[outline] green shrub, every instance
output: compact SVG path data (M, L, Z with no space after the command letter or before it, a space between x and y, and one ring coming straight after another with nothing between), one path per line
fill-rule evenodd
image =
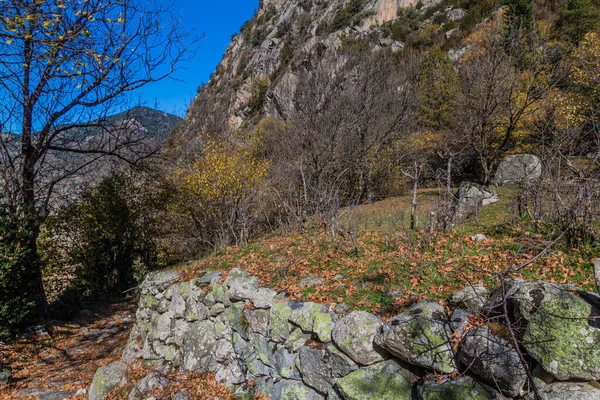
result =
M351 0L348 4L338 11L333 20L330 26L330 32L334 32L345 28L353 25L360 21L358 17L366 4L366 0Z
M116 173L106 178L97 185L85 191L77 202L59 212L48 220L41 240L43 253L48 264L54 268L68 267L75 268L76 281L74 286L86 296L93 299L108 295L118 295L135 285L140 273L147 271L148 267L157 267L159 263L155 239L158 235L158 222L154 217L155 209L160 208L155 194L141 187L136 181L139 177Z
M266 97L266 95L270 87L270 80L266 78L255 81L250 89L251 95L248 105L250 109L253 116L260 114L262 110Z
M24 324L31 321L35 314L39 290L36 286L37 276L40 270L40 261L34 249L28 245L34 239L34 235L25 217L19 211L2 209L0 213L0 342L11 338L16 330Z

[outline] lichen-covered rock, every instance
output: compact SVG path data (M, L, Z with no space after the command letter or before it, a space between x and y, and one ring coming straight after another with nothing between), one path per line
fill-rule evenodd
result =
M331 342L331 336L334 325L333 316L329 313L320 313L315 316L312 329L312 332L316 334L320 342Z
M243 314L247 321L249 329L253 332L258 333L264 336L268 336L269 332L269 322L270 314L268 310L264 310L258 309L259 310L248 309L244 309Z
M330 366L328 362L328 354L327 350L308 347L302 347L299 352L298 361L299 359L298 367L304 383L322 394L326 394L332 387L335 382L331 372Z
M500 164L494 177L493 182L496 185L518 184L541 178L542 164L538 156L527 154L510 155Z
M152 272L148 274L142 283L142 294L146 291L150 291L155 294L164 291L176 281L180 278L180 274L174 271L158 271L156 272Z
M539 389L540 394L543 400L600 400L600 388L595 387L590 384L582 382L559 382L547 385ZM534 394L531 392L528 398L532 400L536 400Z
M218 271L208 271L200 278L196 280L196 284L210 284L218 282L221 278L223 274L222 272Z
M594 267L594 274L597 290L597 291L600 295L600 258L596 259L595 259L593 263Z
M384 353L380 349L376 349L374 342L374 338L382 324L381 320L377 317L369 313L362 311L354 311L338 321L336 323L332 331L332 337L333 341L339 349L360 365L370 365L384 360Z
M450 330L443 307L436 302L424 301L418 303L409 309L390 320L383 326L375 338L375 343L392 354L411 364L448 374L456 372L453 349L450 343Z
M273 290L266 288L258 288L253 294L251 299L255 308L263 309L267 309L272 307L274 303L277 293Z
M290 380L281 380L273 385L272 392L272 399L291 400L324 400L325 398L312 389L302 384L302 382Z
M510 346L506 341L490 333L488 327L479 327L471 329L463 341L463 345L459 354L460 360L466 368L482 379L491 386L498 389L504 394L509 397L515 397L519 395L521 390L525 384L527 379L526 372L515 349Z
M169 384L169 379L156 373L152 372L146 376L139 382L135 386L130 393L128 399L131 400L140 400L145 398L145 395L155 390L161 391L166 389Z
M88 400L104 400L105 396L114 388L123 382L125 372L127 371L128 365L122 362L115 362L99 368L95 374L91 385L88 391Z
M310 277L304 278L299 281L299 286L303 287L308 288L322 284L326 280L323 278L312 276Z
M291 308L292 312L289 317L289 321L295 325L299 326L303 331L307 332L311 332L316 316L325 312L325 306L318 304L309 302L305 303L292 302L288 304Z
M310 302L302 303L295 302L289 304L292 309L292 312L289 317L289 321L298 326L305 332L311 332L314 324L315 318L320 315L325 313L325 308L323 305Z
M164 341L168 338L172 336L174 324L174 316L172 312L167 312L159 316L158 322L156 326L154 337L159 340Z
M241 364L239 360L231 360L221 365L221 366L217 371L215 377L216 382L224 385L229 388L233 388L236 384L237 385L243 384L246 380L246 373L245 375L246 368Z
M136 323L133 327L130 333L128 341L124 349L120 360L127 364L131 364L136 360L142 357L142 353L143 347L140 342L141 336L139 332L138 326Z
M346 376L337 380L335 387L344 399L349 400L410 400L412 397L412 388L413 384L416 380L415 376L395 361L389 360L353 372Z
M577 294L546 282L528 283L514 281L505 288L510 295L509 302L512 307L515 319L523 323L522 335L521 339L524 347L532 358L539 362L544 369L560 380L576 379L589 380L600 380L600 326L590 318L600 314L600 309L596 306L600 301L597 296Z
M358 369L358 365L350 358L338 349L332 344L326 348L328 354L329 364L332 376L335 378L343 377Z
M449 305L454 309L461 309L470 312L477 312L486 302L488 293L485 287L481 285L470 285L452 295L449 301Z
M487 205L498 201L499 200L496 194L488 188L471 182L463 182L460 186L455 196L455 201L452 220L456 223L460 222L472 215L478 213L481 208Z
M276 342L283 342L288 339L292 326L289 322L289 317L291 316L292 310L290 306L291 302L283 302L274 304L270 311L271 335L272 340Z
M258 287L259 279L246 272L236 268L234 268L229 272L224 284L229 290L230 298L235 301L248 300L252 298Z
M489 387L478 382L468 376L464 376L454 380L447 380L441 383L429 381L418 386L418 392L419 400L502 400L503 398L500 394Z
M206 320L193 323L189 329L185 334L181 349L183 356L183 368L188 371L211 372L215 372L216 368L216 363L214 353L214 349L217 343L217 335L214 324L210 321Z
M275 370L279 376L283 378L297 380L301 380L301 376L297 366L298 354L290 352L283 347L278 347L272 354L271 358L272 362L272 366Z

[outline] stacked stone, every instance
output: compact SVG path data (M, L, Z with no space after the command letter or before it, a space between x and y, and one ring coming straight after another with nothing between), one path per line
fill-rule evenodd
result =
M527 375L510 336L493 324L473 325L474 317L486 309L491 316L498 310L503 299L507 299L510 313L518 322L518 335L527 354L537 365L534 374L539 392L548 399L600 399L600 389L592 383L600 378L600 323L592 317L599 314L600 300L597 295L570 290L547 283L510 282L503 293L496 292L488 301L485 287L471 285L450 298L451 316L438 302L422 301L385 323L377 316L361 311L340 314L320 304L293 302L273 290L259 287L258 279L239 269L232 269L222 284L220 272L211 272L189 282L179 283L180 277L176 272L151 273L143 283L135 327L120 362L99 369L89 392L89 399L102 399L112 387L122 384L126 366L139 358L161 371L180 371L215 372L217 381L239 393L259 393L271 399L412 399L416 396L423 400L450 399L498 399L527 397ZM141 380L131 392L129 399L147 399L151 390L168 385L168 381L153 373ZM433 374L444 379L426 379ZM180 393L178 399L186 399L186 393Z

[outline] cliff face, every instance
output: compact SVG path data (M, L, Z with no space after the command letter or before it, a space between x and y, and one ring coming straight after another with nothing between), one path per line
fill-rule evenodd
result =
M243 26L240 34L234 36L221 62L208 84L201 90L189 109L184 130L189 131L210 131L216 117L207 114L220 112L224 114L222 123L229 128L237 128L258 114L266 113L285 120L293 110L293 96L298 83L299 71L317 67L314 63L326 63L333 68L344 60L339 57L340 49L347 43L361 39L367 39L373 49L386 48L394 52L400 51L405 45L390 32L390 26L399 16L404 8L416 5L417 0L264 0L254 18ZM439 0L419 1L418 7L420 14L437 5ZM307 66L306 59L311 59L311 65Z

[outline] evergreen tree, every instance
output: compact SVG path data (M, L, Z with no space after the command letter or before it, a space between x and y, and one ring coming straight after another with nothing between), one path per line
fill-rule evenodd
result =
M589 32L595 30L600 29L600 11L597 5L590 0L570 0L567 5L560 10L559 19L557 22L557 27L562 37L569 42L575 44L579 43L585 36Z

